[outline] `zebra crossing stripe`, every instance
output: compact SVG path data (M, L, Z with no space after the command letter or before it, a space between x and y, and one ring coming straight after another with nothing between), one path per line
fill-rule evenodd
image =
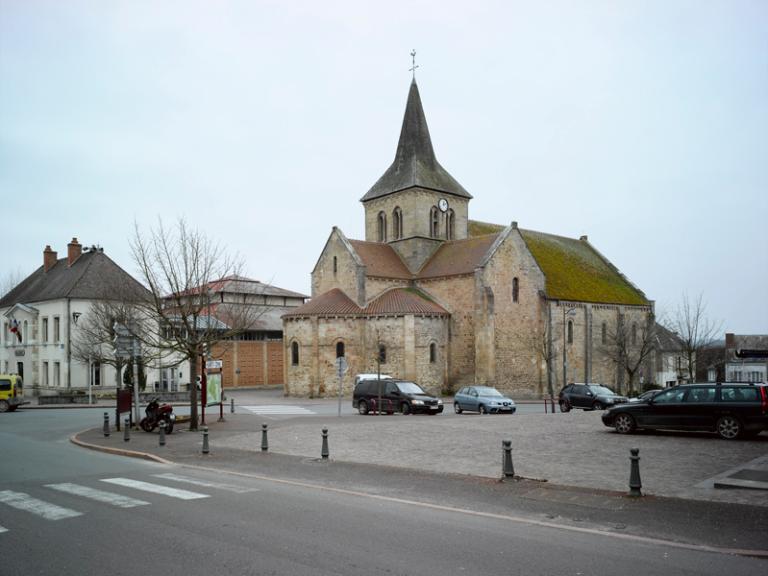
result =
M42 517L47 520L58 520L82 515L82 513L66 508L55 505L32 497L27 494L8 490L0 491L0 502L8 505L16 509L32 513Z
M195 499L208 498L209 495L169 487L126 478L107 478L100 481L135 489L168 496L184 500L191 500Z
M7 532L8 530L2 526L0 526L0 533Z
M100 490L80 485L69 483L62 483L60 484L52 484L46 485L46 487L63 492L109 504L122 508L129 508L150 504L148 502L132 498L115 493Z
M156 477L164 479L196 485L206 487L220 489L238 493L244 493L258 491L258 488L250 488L242 487L230 484L220 483L201 480L178 475L171 473L153 475Z
M255 414L266 415L294 415L315 414L314 412L304 407L292 405L264 405L262 406L242 406L241 408L245 409Z

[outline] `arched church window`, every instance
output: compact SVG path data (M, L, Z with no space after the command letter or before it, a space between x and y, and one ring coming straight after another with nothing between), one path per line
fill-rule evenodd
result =
M344 357L345 355L345 346L343 341L339 341L336 345L336 356L337 358Z
M387 353L386 346L383 344L379 344L378 349L378 359L379 363L384 364L386 363L387 359Z
M393 213L393 237L395 240L403 238L403 231L402 212L399 206L394 208Z
M429 362L432 363L436 363L437 351L436 343L432 342L429 347Z
M386 219L386 215L382 210L378 215L378 242L386 242L387 240Z
M637 341L637 326L634 322L632 326L631 339L631 343L632 345L636 345Z
M337 273L337 258L335 255L333 258L333 271L334 277Z
M603 322L601 328L601 342L604 346L607 342L607 326L606 322Z
M567 342L570 344L574 343L573 342L573 322L569 320L567 326Z
M437 207L433 206L430 211L430 237L435 238L439 238L439 211Z
M299 346L298 342L294 341L291 346L291 362L293 366L299 366Z
M455 214L453 210L449 209L446 215L446 239L450 240L454 239L455 235Z
M512 298L514 303L517 303L519 300L519 281L517 277L513 277L512 290Z

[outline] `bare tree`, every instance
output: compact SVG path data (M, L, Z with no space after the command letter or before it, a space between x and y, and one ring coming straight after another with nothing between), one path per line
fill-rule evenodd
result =
M171 230L161 222L145 236L136 224L131 244L133 256L143 282L149 289L151 297L142 303L141 315L150 320L146 325L153 326L153 330L143 330L137 335L143 343L158 351L158 355L171 355L189 363L191 384L189 388L191 408L190 430L196 430L198 426L198 392L193 380L198 373L198 360L205 357L214 345L225 342L249 328L262 311L255 305L229 305L211 301L217 282L227 277L239 275L243 263L230 255L218 244L199 231L190 228L183 219L179 219Z
M706 312L706 305L701 294L695 299L691 299L687 293L683 293L682 298L676 310L667 318L661 321L663 325L680 339L681 347L685 358L688 380L692 382L695 378L697 358L717 340L722 330L722 323L713 321L708 318Z
M21 283L25 276L18 267L15 271L6 272L0 279L0 298L5 296L19 284Z
M628 324L623 315L619 316L615 329L606 331L606 343L603 347L603 352L628 378L627 395L633 395L635 391L635 382L638 375L646 361L654 352L655 319L653 314L649 314L643 323L639 325L635 323Z
M530 334L525 335L526 345L533 353L538 360L544 364L546 368L547 386L547 394L552 402L555 396L555 364L558 348L557 344L559 337L557 333L551 329L550 323L546 322L541 328Z

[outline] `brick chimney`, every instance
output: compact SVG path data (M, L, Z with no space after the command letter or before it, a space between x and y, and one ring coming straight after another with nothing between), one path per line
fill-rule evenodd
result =
M43 253L44 263L44 272L46 272L56 264L57 260L57 253L51 249L50 245L46 245Z
M736 347L735 334L733 333L726 333L725 338L725 348L728 349L733 349Z
M73 238L71 242L68 245L68 266L72 266L77 259L81 256L82 252L82 245L78 242L77 238Z

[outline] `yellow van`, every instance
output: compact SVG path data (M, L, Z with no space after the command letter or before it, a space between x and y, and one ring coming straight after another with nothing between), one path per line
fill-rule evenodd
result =
M13 374L0 374L0 412L14 411L20 404L27 404L23 400L23 382L21 376Z

